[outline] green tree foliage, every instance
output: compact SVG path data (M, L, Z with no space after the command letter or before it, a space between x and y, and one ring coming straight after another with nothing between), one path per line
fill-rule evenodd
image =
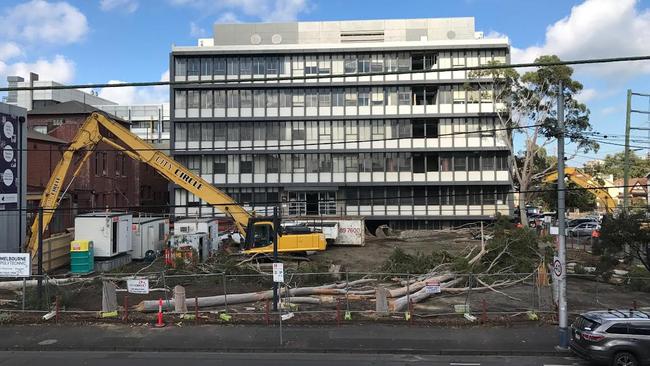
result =
M612 155L608 155L604 158L602 163L592 165L592 166L585 168L585 171L593 176L598 175L602 177L606 177L609 175L613 175L614 179L622 179L624 174L624 156L624 152L620 152ZM630 151L629 161L630 165L630 177L645 177L650 171L650 159L644 159L638 156L634 151Z
M649 272L650 270L650 228L644 213L622 213L615 217L607 217L602 221L600 239L594 246L594 254L601 255L603 259L601 262L612 265L616 263L614 259L620 257L629 262L636 260L640 261Z
M568 182L566 188L566 207L569 209L578 209L581 211L591 211L596 209L597 198L594 194L588 190L584 189L572 182ZM542 186L542 192L536 202L537 202L548 210L554 210L557 206L557 183L547 184Z
M589 109L575 98L583 88L582 84L573 79L573 69L565 65L551 65L561 60L555 55L537 57L536 62L547 65L521 75L513 69L501 69L483 70L471 73L469 77L484 78L494 82L494 98L505 103L506 108L497 111L500 122L504 126L513 128L513 132L520 134L524 140L524 148L518 152L513 148L511 140L513 174L520 191L520 218L522 222L527 222L525 206L529 199L527 192L547 173L553 170L552 165L541 171L535 162L542 157L540 150L555 140L559 134L557 127L557 104L558 96L561 92L564 98L565 122L565 136L569 142L575 144L578 150L584 152L594 151L598 149L598 144L586 136L583 132L592 130L589 121ZM531 125L535 127L517 128ZM560 81L563 87L559 89Z

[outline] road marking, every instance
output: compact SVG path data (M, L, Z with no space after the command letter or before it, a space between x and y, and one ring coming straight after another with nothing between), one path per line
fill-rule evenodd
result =
M37 343L39 344L37 345L50 345L54 344L58 342L56 339L47 339Z
M479 366L482 364L478 363L451 363L448 365L453 366Z

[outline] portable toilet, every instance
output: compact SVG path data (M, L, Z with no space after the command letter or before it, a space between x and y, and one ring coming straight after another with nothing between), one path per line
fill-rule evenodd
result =
M71 242L70 249L70 261L71 273L78 274L85 274L93 272L94 268L94 260L93 241L89 240L75 240Z

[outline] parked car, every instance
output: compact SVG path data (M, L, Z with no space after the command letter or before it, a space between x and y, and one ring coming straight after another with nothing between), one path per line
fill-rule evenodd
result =
M596 222L587 222L581 223L575 227L569 228L569 235L571 236L580 237L591 236L594 230L600 230L600 225Z
M650 313L636 310L609 310L605 311L593 311L584 313L577 317L571 326L570 349L578 356L596 363L610 364L616 366L631 366L650 365Z
M598 221L593 218L587 218L580 218L569 220L567 223L567 228L572 228L579 225L583 223L593 222L597 222Z

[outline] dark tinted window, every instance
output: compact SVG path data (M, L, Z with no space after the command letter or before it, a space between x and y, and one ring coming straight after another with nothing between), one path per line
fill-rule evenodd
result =
M586 318L582 316L578 316L574 322L574 327L581 330L593 330L601 324Z
M616 323L618 324L614 324L607 329L607 333L614 334L628 334L627 325L628 324L622 323Z
M635 324L630 324L629 327L629 331L628 329L629 334L650 336L650 322L645 322L647 323Z

